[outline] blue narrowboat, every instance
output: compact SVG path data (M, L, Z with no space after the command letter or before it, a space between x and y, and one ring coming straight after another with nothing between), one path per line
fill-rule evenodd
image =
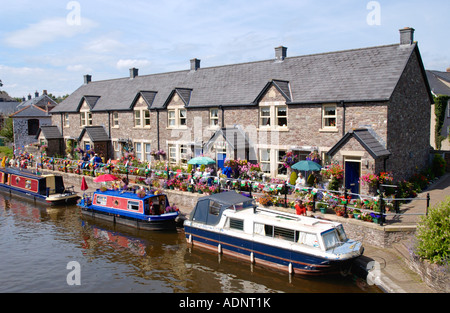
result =
M29 171L21 170L10 168L0 168L0 190L13 194L26 199L52 205L56 205L76 203L79 197L75 191L74 193L73 186L67 189L64 185L63 178L61 175L41 175L35 174Z
M165 194L136 193L127 191L113 190L109 190L103 191L99 189L91 195L84 195L78 204L81 209L82 214L95 218L103 219L116 223L146 230L164 230L176 228L176 220L179 214L178 209L169 206L168 198Z
M335 222L303 216L257 207L253 199L241 195L233 191L229 191L200 198L188 219L184 221L185 236L188 244L205 248L258 264L297 274L312 275L339 273L348 270L355 258L359 257L364 250L360 242L348 239L344 231L342 224Z

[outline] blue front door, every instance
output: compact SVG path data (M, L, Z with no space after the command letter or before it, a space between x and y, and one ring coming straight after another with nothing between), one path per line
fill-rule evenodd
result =
M222 168L223 170L224 166L224 162L226 158L226 153L217 153L217 164L218 168Z
M358 194L359 192L360 167L361 163L360 162L356 162L346 161L345 164L345 188L351 192L352 193Z

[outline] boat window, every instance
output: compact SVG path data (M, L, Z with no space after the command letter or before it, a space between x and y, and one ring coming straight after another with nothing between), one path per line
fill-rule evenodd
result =
M273 231L274 238L284 239L285 240L291 241L295 241L295 231L293 230L280 227L274 226Z
M230 218L229 221L229 228L232 229L243 230L243 220L232 218Z
M106 205L107 203L107 198L108 197L104 196L97 195L97 204L102 205Z
M342 242L346 242L348 239L344 230L343 226L341 225L340 225L336 228L339 238L339 240Z
M219 215L221 206L221 204L215 201L210 201L209 212L211 214L215 215Z
M135 210L139 210L139 201L128 201L128 209Z
M340 242L335 230L333 229L323 233L322 232L323 239L325 246L325 248L326 250L334 247L338 245L339 245Z
M271 237L273 237L273 226L259 223L254 223L254 234L266 236Z
M298 243L313 247L319 247L319 244L317 239L317 235L315 234L304 232L299 232L297 241Z

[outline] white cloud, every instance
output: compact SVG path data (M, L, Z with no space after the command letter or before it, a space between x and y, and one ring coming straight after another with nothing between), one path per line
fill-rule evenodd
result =
M116 67L119 69L127 69L135 67L138 68L145 67L149 65L150 65L150 61L143 59L121 59L117 62Z
M122 43L115 39L106 37L102 37L100 38L94 39L89 42L85 45L85 49L88 51L96 53L104 53L113 52L118 50L124 48L124 45Z
M74 65L68 65L66 68L67 71L76 72L91 72L92 70L92 69L88 67L81 64L78 64Z
M81 21L79 25L71 25L68 23L66 18L52 18L50 19L46 19L34 24L30 24L27 28L12 32L6 35L4 40L6 45L17 48L28 48L35 47L47 42L52 42L62 38L71 38L79 34L88 32L98 24L86 18L81 18Z

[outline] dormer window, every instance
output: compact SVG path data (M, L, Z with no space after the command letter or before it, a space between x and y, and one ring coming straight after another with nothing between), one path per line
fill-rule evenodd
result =
M140 108L135 108L134 111L134 123L135 127L150 127L150 113L148 109Z
M89 111L80 111L80 126L82 127L86 126L90 126L93 124L92 119L92 113Z

